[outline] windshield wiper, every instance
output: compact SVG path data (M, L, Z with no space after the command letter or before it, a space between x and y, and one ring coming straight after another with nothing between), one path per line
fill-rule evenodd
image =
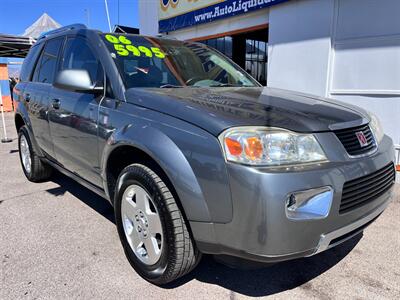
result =
M184 86L175 85L171 84L163 84L165 85L161 85L160 88L183 88Z

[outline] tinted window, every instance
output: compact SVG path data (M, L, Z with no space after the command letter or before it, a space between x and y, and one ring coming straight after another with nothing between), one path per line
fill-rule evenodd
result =
M62 63L62 69L82 69L87 70L89 74L93 84L96 83L100 84L104 81L103 75L103 71L102 67L100 63L90 48L87 44L86 40L82 38L72 38L68 39L65 47Z
M235 65L223 55L204 45L196 43L184 42L168 39L160 39L127 34L122 35L116 34L101 34L102 37L114 61L118 68L127 88L142 87L210 87L233 86L248 86L252 87L259 86L248 74Z
M30 50L26 58L25 59L21 69L20 76L20 80L23 81L29 81L32 71L40 53L41 47L42 49L43 44L38 44L40 45L33 46Z
M57 65L57 57L59 50L62 46L63 38L59 38L55 39L49 40L46 44L36 68L34 74L33 81L52 84L53 82Z

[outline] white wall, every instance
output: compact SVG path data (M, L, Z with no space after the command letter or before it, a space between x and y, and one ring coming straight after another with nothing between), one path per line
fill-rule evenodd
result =
M325 96L327 83L328 59L331 48L330 37L332 28L333 8L333 1L327 0L310 0L298 1L294 0L284 4L271 7L270 12L268 59L269 63L268 68L268 86L295 90Z
M360 106L377 114L383 125L385 132L393 138L396 143L400 144L400 17L400 0L295 0L270 8L268 86L290 89L334 98Z
M140 34L147 35L158 35L158 12L160 1L158 0L139 0L139 22Z
M363 107L377 114L380 118L386 133L392 137L395 143L400 144L400 20L399 16L400 8L400 0L336 0L334 28L332 39L332 45L334 52L331 58L331 66L328 93L334 98L350 102Z

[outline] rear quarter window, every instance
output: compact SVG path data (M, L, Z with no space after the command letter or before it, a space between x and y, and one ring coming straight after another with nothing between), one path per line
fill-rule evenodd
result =
M38 59L38 57L43 46L43 42L42 44L35 45L31 48L26 58L25 59L20 72L20 81L23 82L29 81L33 70Z
M45 47L40 56L40 58L35 69L32 81L44 83L52 84L53 82L57 66L58 54L62 46L65 37L59 37L57 38L51 39L47 41Z

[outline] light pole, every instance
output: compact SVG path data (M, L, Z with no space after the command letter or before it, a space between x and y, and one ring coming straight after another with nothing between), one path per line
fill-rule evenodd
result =
M90 27L90 14L89 9L84 9L85 14L86 18L86 24L89 29Z
M110 32L112 31L110 19L109 13L107 0L103 0L105 1L105 6L107 18L109 27L109 32Z

